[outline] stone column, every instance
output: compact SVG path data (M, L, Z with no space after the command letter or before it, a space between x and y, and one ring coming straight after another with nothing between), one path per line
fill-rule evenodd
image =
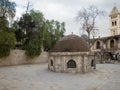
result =
M82 72L85 73L86 72L86 68L85 63L84 54L82 57Z
M120 49L120 37L118 37L118 49Z

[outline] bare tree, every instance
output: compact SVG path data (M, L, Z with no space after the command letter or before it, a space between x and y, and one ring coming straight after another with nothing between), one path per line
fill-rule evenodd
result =
M78 22L79 20L81 29L82 30L86 32L87 32L88 36L88 42L90 46L90 35L91 35L98 30L96 26L96 20L97 16L102 15L104 15L104 11L101 11L95 6L92 5L87 8L84 8L78 12L78 14L76 18Z
M32 6L31 2L28 0L27 1L26 12L27 13L31 10Z

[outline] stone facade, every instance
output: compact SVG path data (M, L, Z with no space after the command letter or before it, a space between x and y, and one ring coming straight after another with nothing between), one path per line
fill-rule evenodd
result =
M100 38L100 37L95 39L93 45L92 50L98 50L102 48L100 47L106 48L104 49L112 50L112 49L116 50L120 49L120 42L119 44L120 40L120 13L115 5L110 13L109 18L109 23L110 35L108 37L104 37Z
M48 67L51 71L60 72L78 73L86 73L96 68L95 66L96 64L95 60L95 56L90 52L89 46L86 41L82 38L76 35L70 34L72 35L68 35L64 37L59 40L49 54Z
M100 38L95 39L93 45L91 49L93 50L91 51L98 51L102 48L106 49L110 51L119 49L119 42L118 44L120 36L118 35L115 36L113 37L114 36Z
M104 61L108 62L110 60L120 60L120 44L119 46L120 42L119 44L120 36L119 35L115 35L115 36L104 37L95 39L93 43L93 46L91 47L91 51L95 53L96 53L96 54L97 59L96 57L97 61L96 59L97 63L100 63Z
M95 56L90 54L89 52L59 52L55 53L53 52L49 54L48 67L50 70L57 72L64 72L79 73L77 72L81 73L85 73L90 71L94 69L95 67Z
M120 33L120 13L117 8L118 7L114 6L109 16L109 20L110 34L111 36L115 35L119 35Z
M101 59L108 60L116 60L120 61L120 13L117 8L118 7L114 6L109 16L109 29L110 33L109 36L105 37L100 37L100 36L97 38L93 40L91 50L95 53L96 53L97 56L99 60L103 60Z

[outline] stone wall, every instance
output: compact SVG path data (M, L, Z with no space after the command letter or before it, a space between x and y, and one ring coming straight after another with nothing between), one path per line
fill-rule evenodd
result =
M10 53L10 55L6 57L2 58L0 58L0 66L9 65L14 65L27 64L32 64L45 63L48 61L48 53L46 52L42 52L40 56L32 58L29 57L25 55L25 51L23 50L12 50Z
M94 69L92 68L91 64L91 61L94 60L94 55L92 55L88 52L59 52L55 53L53 52L51 53L50 54L48 64L49 69L56 72L64 72L79 73L77 72L81 73L85 73L90 71ZM74 68L68 68L67 65L68 61L69 61L71 60L75 61L76 65L76 67ZM51 66L51 62L52 60L53 64Z

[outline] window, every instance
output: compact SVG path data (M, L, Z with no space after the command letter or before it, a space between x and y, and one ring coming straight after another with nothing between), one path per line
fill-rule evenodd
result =
M117 25L117 21L113 21L112 24L112 26L116 26Z
M110 43L110 48L114 48L114 40L111 40Z
M50 65L53 66L53 60L50 60Z
M67 68L76 68L76 62L73 60L69 60L67 63Z
M112 26L114 26L114 22L112 22Z
M91 67L95 66L94 65L94 60L92 60L91 63Z
M100 42L98 40L96 44L96 49L100 49Z
M116 27L117 23L115 20L115 25Z

